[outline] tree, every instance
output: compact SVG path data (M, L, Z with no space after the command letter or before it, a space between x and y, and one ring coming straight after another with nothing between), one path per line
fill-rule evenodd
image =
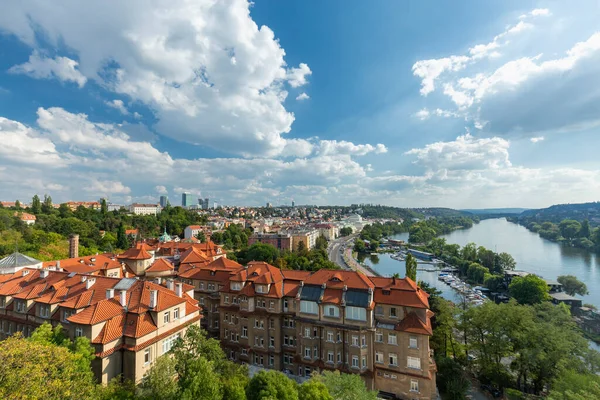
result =
M583 238L589 238L591 235L591 230L589 222L586 218L582 223L581 226L581 228L579 232L579 236Z
M18 335L7 338L0 343L0 394L0 398L7 399L24 398L37 399L80 399L93 397L95 387L92 373L88 362L86 368L82 368L83 355L71 352L65 347L24 339Z
M196 237L201 243L205 243L206 241L206 236L204 232L203 231L199 231L196 236Z
M444 399L458 400L465 399L466 393L470 386L470 381L466 379L465 374L460 364L456 361L447 357L438 357L436 361L438 372L436 381L441 392L445 394Z
M563 237L568 240L572 240L572 239L576 238L581 228L581 224L575 220L567 220L560 221L559 228L560 232Z
M540 303L548 299L549 288L544 280L532 274L522 277L514 277L509 287L510 296L516 299L519 304L528 304L530 305Z
M168 357L159 357L151 368L144 377L140 387L141 393L141 398L151 400L173 400L179 398L179 388L178 383L174 378L176 374L175 366L176 362L174 358L166 356Z
M334 398L330 395L328 390L324 383L318 380L310 379L298 387L298 394L299 400L334 400Z
M484 283L485 275L489 273L489 269L477 263L471 263L468 268L467 271L467 278L476 283Z
M130 248L129 243L126 235L126 231L124 226L122 222L121 223L118 228L117 233L117 240L116 244L119 249L123 249L124 250Z
M34 195L32 199L31 210L33 214L37 214L36 215L41 213L41 204L39 196L37 195L38 194Z
M316 375L311 378L321 382L326 386L330 395L337 400L377 400L377 392L367 390L364 382L360 376L355 374L342 374L338 371L325 371L320 375Z
M107 202L105 198L101 198L100 202L101 208L101 213L102 215L106 215L108 212L108 207Z
M417 262L416 258L411 255L410 253L406 255L405 262L406 275L405 276L410 278L411 279L416 282L417 276Z
M279 256L279 251L273 246L269 244L263 243L255 243L248 248L239 252L238 258L242 264L246 264L251 261L264 261L272 265Z
M579 373L570 369L561 374L557 380L553 384L547 400L581 400L596 399L600 398L600 378L596 375L588 373Z
M265 399L280 400L299 400L298 391L296 383L284 375L283 373L271 370L267 371L262 370L251 379L246 390L247 400L261 400Z
M497 263L497 264L499 268L501 270L496 272L503 272L507 270L513 270L516 266L516 262L513 257L509 254L505 252L503 252L498 254Z
M354 251L359 252L357 253L362 253L366 251L366 246L364 241L358 238L357 238L354 243Z
M570 275L562 275L557 278L557 280L562 286L565 292L572 296L577 294L583 296L589 294L586 284L578 280L576 276Z
M15 208L17 209L21 209L21 204L19 200L16 200L15 203Z
M477 259L477 248L475 243L469 243L463 247L461 251L461 255L463 259L468 261L475 262Z
M315 248L320 249L327 249L328 245L328 242L325 236L321 235L316 239L315 244Z
M53 210L54 208L51 196L47 195L44 195L44 199L42 205L41 204L41 209L42 213L46 214L50 214Z
M351 235L353 231L351 227L343 227L345 228L341 228L339 232L340 236L347 236Z

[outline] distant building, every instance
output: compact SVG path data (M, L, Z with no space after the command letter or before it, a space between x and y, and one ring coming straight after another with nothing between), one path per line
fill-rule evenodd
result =
M248 240L248 244L251 245L255 243L264 243L269 244L275 247L280 250L285 250L292 251L292 236L288 234L262 234L254 234L250 236Z
M202 232L209 233L208 237L209 235L210 237L210 228L206 226L194 225L189 225L191 226L187 226L184 230L184 238L187 239L195 238L198 234L198 233Z
M297 251L302 241L304 243L304 247L308 250L312 249L316 245L316 240L319 236L319 231L315 229L311 230L303 231L293 231L288 233L291 235L292 241L292 249Z
M90 208L94 210L99 210L101 209L101 205L100 203L96 201L92 202L82 202L70 201L66 203L65 203L70 209L71 211L75 211L80 206L82 206L86 208Z
M185 193L182 193L182 207L188 207L194 205L191 193L187 192L183 192Z
M204 200L202 202L202 208L205 209L209 209L210 205L209 204L209 198L204 198Z
M291 206L291 207L295 207L295 203L292 199Z
M168 200L168 196L164 195L161 195L160 198L159 203L162 208L165 208L167 206Z
M33 268L38 269L42 268L42 261L33 258L25 255L18 252L15 252L1 259L0 260L0 274L12 274L19 271L24 268Z
M107 209L109 212L114 211L118 211L122 208L124 208L124 206L122 205L110 203L107 204Z
M28 225L30 225L35 224L36 220L36 216L35 215L23 212L24 213L15 213L14 215L18 217L19 217L20 220Z
M129 211L134 214L137 215L157 215L159 211L159 206L156 204L146 204L134 203L129 206Z

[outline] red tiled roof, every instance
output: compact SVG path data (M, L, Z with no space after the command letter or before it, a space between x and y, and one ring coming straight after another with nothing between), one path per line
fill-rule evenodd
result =
M135 260L148 259L152 259L152 255L144 248L148 245L139 245L129 249L123 253L117 256L117 258L122 259Z
M294 280L301 281L305 280L309 277L310 277L311 273L310 271L294 270L281 270L281 271L283 275L286 280Z
M401 322L397 325L395 330L419 334L428 335L432 335L432 329L430 321L430 317L428 314L424 323L414 312L409 312Z
M348 289L363 289L374 288L375 286L364 274L353 271L348 271L328 270L322 269L312 274L309 278L304 281L305 284L314 285L319 285L326 283L328 288L342 289L345 285Z
M203 251L195 247L191 247L191 248L187 250L181 255L180 260L180 264L198 263L209 262L211 261L210 258L205 255Z
M174 266L169 262L163 258L158 258L148 269L147 267L146 272L159 272L172 271L174 270Z
M225 257L219 257L208 264L207 267L211 268L222 269L238 269L243 267L242 265L233 260L229 259Z
M374 301L377 303L398 305L417 308L429 308L428 298L428 294L418 287L415 282L408 278L394 278L372 277L370 278L376 286L374 293Z

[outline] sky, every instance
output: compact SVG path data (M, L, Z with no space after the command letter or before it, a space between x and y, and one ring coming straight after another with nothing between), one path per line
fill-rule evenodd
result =
M535 207L600 200L600 3L596 1L406 1L347 1L195 0L61 1L25 0L3 4L0 20L0 200L28 202L34 194L49 194L55 202L107 198L114 204L156 203L160 195L168 195L172 204L180 204L183 191L226 205L302 204L335 205L370 203L407 207L435 206L456 208Z

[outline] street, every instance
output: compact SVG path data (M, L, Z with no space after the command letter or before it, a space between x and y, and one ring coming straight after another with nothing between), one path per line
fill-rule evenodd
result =
M327 249L328 255L329 260L335 263L344 269L349 269L343 259L343 250L344 244L348 243L352 243L359 233L356 233L351 235L343 237L338 238L330 242Z

